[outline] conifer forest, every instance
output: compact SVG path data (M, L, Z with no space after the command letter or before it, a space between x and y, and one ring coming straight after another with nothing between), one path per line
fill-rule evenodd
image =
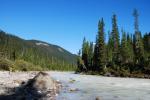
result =
M133 77L145 77L150 74L150 32L144 33L142 34L139 27L140 27L139 22L139 14L137 10L135 9L132 14L134 18L134 33L130 33L125 30L122 27L121 30L118 26L117 20L117 15L115 14L112 15L112 30L108 32L105 32L105 24L106 24L103 18L100 19L98 23L98 31L96 35L96 41L93 42L87 41L85 37L83 40L82 48L79 50L77 64L78 67L76 71L77 73L81 73L81 72L89 74L97 74L109 76ZM108 42L104 39L108 38ZM105 38L106 34L108 34L108 37L106 37Z

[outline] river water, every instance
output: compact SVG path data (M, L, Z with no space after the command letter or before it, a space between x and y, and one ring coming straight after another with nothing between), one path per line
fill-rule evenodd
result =
M100 98L100 100L150 100L150 79L146 79L130 78L125 78L107 77L99 76L85 75L75 74L72 72L49 72L51 76L55 79L60 81L63 85L63 87L58 96L57 95L57 100L95 100L96 96ZM70 91L72 90L78 90L76 91Z

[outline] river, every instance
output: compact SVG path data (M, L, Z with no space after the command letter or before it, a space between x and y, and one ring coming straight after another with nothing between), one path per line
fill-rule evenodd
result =
M97 76L89 75L85 75L75 74L72 72L55 72L51 71L53 72L48 72L53 78L62 82L63 86L63 87L58 96L57 95L57 100L95 100L96 97L100 98L100 100L150 100L150 79L146 79L130 78L125 78L109 77ZM77 91L70 91L71 89L73 90L73 89Z

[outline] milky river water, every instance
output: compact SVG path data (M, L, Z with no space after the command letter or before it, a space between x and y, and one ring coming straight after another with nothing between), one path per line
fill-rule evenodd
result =
M125 78L107 77L99 76L85 75L75 74L72 72L49 72L50 74L53 78L62 82L63 86L62 90L60 92L57 97L57 100L95 100L96 97L100 98L100 100L150 100L150 79L146 79L130 78Z

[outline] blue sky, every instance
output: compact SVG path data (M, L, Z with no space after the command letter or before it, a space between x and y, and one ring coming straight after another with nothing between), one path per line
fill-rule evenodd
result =
M7 32L18 36L25 39L35 39L45 41L49 43L55 44L60 46L68 50L73 53L77 53L80 48L81 48L82 40L84 36L90 41L95 41L95 37L97 33L97 25L98 21L102 16L104 19L105 23L105 27L106 37L107 35L108 30L111 30L111 18L113 13L117 14L118 22L119 29L123 28L127 31L133 33L133 23L134 21L132 15L133 9L135 8L139 10L140 16L139 20L140 24L140 29L142 33L149 32L150 32L150 5L150 0L0 0L0 29L1 29Z

